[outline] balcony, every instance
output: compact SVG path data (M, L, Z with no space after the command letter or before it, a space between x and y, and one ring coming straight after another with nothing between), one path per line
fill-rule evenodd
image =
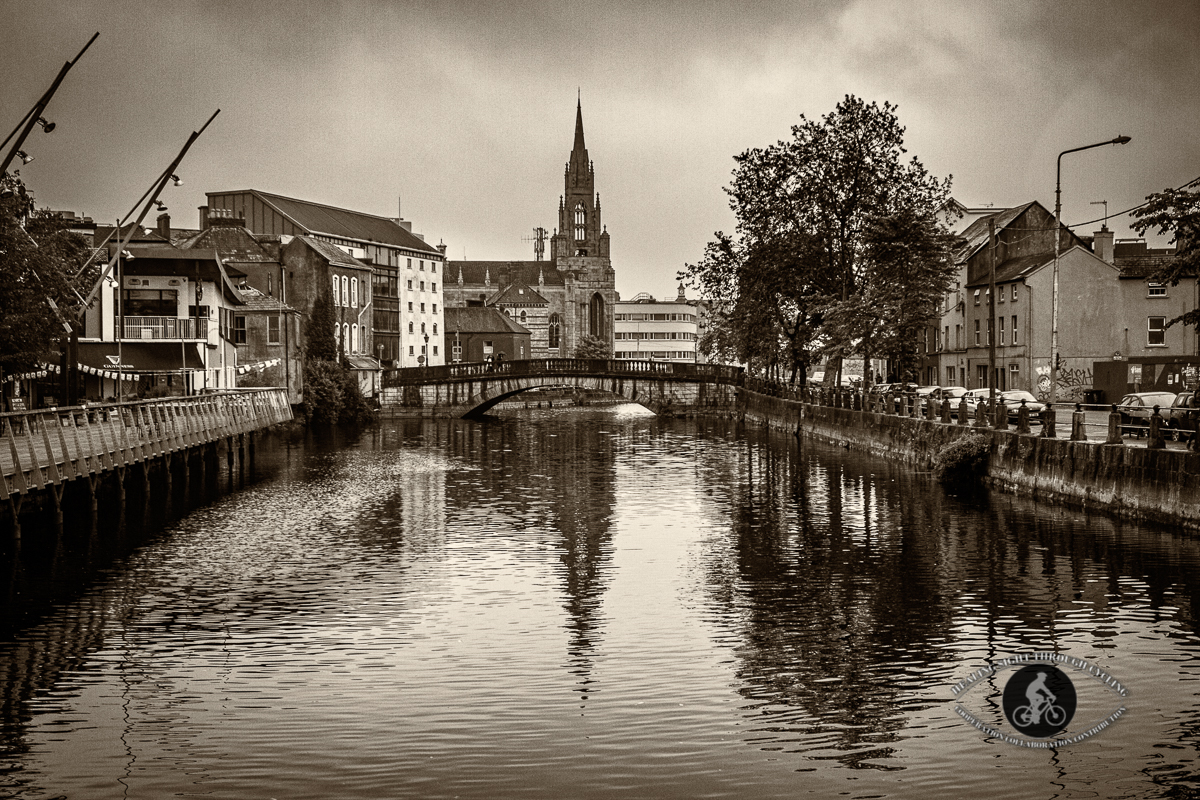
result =
M208 335L208 318L142 317L133 317L125 316L123 320L123 340L206 340Z

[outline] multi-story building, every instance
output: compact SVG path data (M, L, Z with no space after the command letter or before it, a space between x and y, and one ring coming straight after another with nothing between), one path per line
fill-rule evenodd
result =
M659 301L647 293L640 293L629 301L618 301L614 307L614 358L630 360L663 360L696 364L698 333L701 314L695 302L687 300L682 284L676 299Z
M215 208L242 220L253 233L278 235L285 247L292 237L302 236L331 244L371 270L371 314L360 323L370 326L371 355L392 366L440 365L446 361L439 332L443 327L445 258L443 246L431 246L411 230L411 223L402 219L383 217L253 190L207 193L208 205L201 208L201 223L203 227Z
M595 192L595 171L585 146L581 107L578 103L574 143L564 174L564 191L558 206L559 226L550 237L550 259L544 261L545 231L539 228L535 243L535 261L461 261L448 263L446 302L456 307L500 305L519 321L522 312L532 336L532 358L570 357L584 336L595 336L610 344L613 340L613 305L616 301L615 274L611 264L609 235L602 221L599 195Z

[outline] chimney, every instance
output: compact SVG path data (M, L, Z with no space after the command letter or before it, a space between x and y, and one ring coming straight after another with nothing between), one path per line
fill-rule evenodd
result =
M202 205L198 207L199 213L199 224L200 230L205 230L209 227L208 222L208 205Z
M1103 225L1101 230L1095 232L1093 242L1093 251L1096 256L1102 260L1110 264L1114 263L1114 233L1108 229L1106 225Z
M165 239L170 241L170 217L168 213L165 212L158 215L156 219L157 225L157 233Z

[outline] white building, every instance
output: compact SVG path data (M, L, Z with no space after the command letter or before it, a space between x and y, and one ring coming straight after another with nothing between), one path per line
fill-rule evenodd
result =
M699 335L700 312L697 301L687 301L681 284L677 299L659 301L647 293L641 293L628 301L617 301L614 308L614 355L616 359L633 360L653 360L692 363L697 363L697 342Z

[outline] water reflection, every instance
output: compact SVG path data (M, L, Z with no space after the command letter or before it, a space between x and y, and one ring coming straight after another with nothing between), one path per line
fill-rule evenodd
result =
M622 410L531 412L485 421L392 421L349 440L283 442L259 452L265 480L216 500L143 544L0 644L0 789L20 797L153 797L192 793L218 797L793 797L799 794L869 796L1184 796L1197 789L1196 604L1200 545L1175 532L1047 507L1002 495L952 496L908 468L728 422L663 420ZM1092 742L1057 753L1027 751L986 740L954 714L948 687L992 657L1047 648L1088 659L1131 685L1130 715ZM998 716L994 681L969 700L980 714ZM1104 690L1084 687L1080 713L1098 713Z

